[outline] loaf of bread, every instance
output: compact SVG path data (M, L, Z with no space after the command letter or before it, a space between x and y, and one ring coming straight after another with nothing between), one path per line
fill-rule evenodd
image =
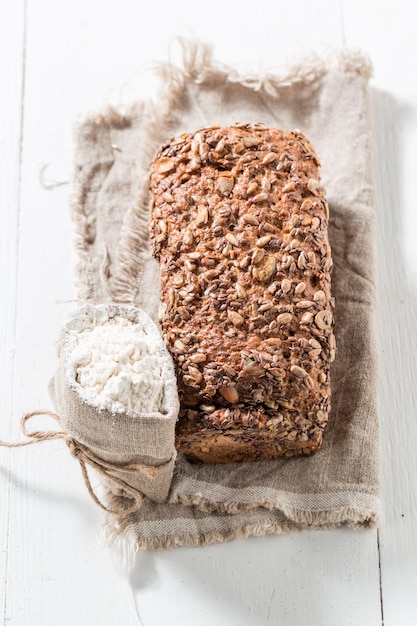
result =
M215 126L173 139L160 149L153 163L150 181L151 206L150 229L152 251L160 265L161 299L160 321L164 339L175 362L181 406L177 430L177 447L189 460L216 463L282 458L313 453L320 446L330 407L330 364L335 358L330 274L332 261L328 237L328 206L318 172L319 160L313 148L300 131L282 131L259 124L237 124L226 129Z

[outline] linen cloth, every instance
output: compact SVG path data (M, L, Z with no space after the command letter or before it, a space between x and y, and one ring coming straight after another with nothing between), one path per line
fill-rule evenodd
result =
M158 504L145 497L141 509L123 519L108 515L102 532L108 542L116 542L128 560L138 548L165 548L183 545L202 545L238 537L335 526L369 527L377 524L379 507L379 442L377 404L377 362L374 326L375 296L375 226L368 83L371 71L369 60L357 51L339 50L323 58L313 55L273 73L242 75L232 68L213 62L210 46L184 42L182 65L165 64L159 68L162 86L157 100L149 101L146 96L125 110L109 108L85 118L76 129L75 169L72 205L77 234L79 298L90 303L128 303L144 309L156 321L159 302L158 266L150 253L147 229L149 165L158 147L173 136L215 124L224 126L238 122L260 122L283 129L300 129L314 145L322 164L321 176L328 192L330 211L330 239L334 263L331 288L336 301L335 328L338 350L332 369L332 408L321 449L313 456L288 460L212 465L189 464L179 453L167 502Z

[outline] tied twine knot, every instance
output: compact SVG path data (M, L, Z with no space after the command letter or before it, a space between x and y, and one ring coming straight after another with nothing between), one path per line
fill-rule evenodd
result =
M122 465L110 463L98 457L87 447L69 435L63 428L60 417L54 412L47 410L39 410L23 414L20 425L23 435L27 437L27 441L9 443L0 440L0 446L11 448L19 448L49 440L62 439L67 445L72 456L79 462L85 484L90 495L99 507L107 512L121 516L125 516L138 510L142 503L142 494L121 479L113 475L113 472L136 473L140 471L144 472L152 479L155 475L155 468L144 464L133 463ZM88 473L87 464L122 490L124 496L133 501L129 506L122 504L109 508L95 495ZM46 415L50 417L60 426L62 430L29 431L26 425L30 419L40 415Z

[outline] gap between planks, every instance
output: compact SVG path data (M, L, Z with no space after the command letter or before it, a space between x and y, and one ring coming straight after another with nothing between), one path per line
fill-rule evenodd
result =
M381 621L381 626L384 626L384 619L383 596L382 573L381 561L380 538L380 532L378 528L377 533L377 544L378 554L379 576L379 585L380 599Z

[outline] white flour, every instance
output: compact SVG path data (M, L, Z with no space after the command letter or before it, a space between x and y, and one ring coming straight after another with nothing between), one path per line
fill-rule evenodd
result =
M139 325L131 322L123 317L115 317L90 329L72 331L72 341L71 360L75 370L76 382L86 390L92 403L113 412L129 411L147 413L159 411L162 399L163 381L162 377L163 367L163 359L159 352L152 349L151 340Z

